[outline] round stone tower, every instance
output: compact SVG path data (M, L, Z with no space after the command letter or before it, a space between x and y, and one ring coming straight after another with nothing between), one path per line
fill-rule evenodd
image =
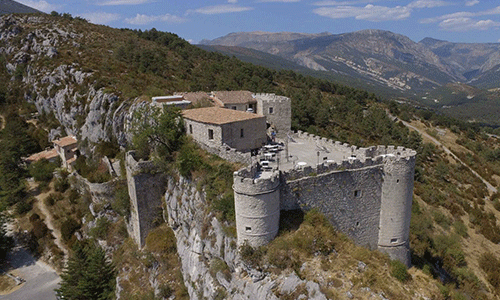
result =
M258 247L269 243L277 234L279 227L280 203L280 180L279 171L261 173L255 165L248 169L243 169L233 174L234 183L233 187L234 193L238 245L242 245L246 240L252 247Z
M400 148L396 149L392 148L388 153L384 155L384 162L381 205L379 229L378 249L382 252L387 253L391 259L397 259L409 266L411 262L409 247L409 233L413 192L413 187L416 151Z

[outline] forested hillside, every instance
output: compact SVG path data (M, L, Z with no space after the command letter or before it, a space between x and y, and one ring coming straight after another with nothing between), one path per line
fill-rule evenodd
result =
M89 159L106 155L120 157L118 145L132 147L127 136L123 110L155 96L187 91L236 90L274 93L292 98L292 129L301 130L359 146L382 144L410 147L418 151L411 230L411 245L414 268L409 272L414 275L412 282L402 270L403 276L392 275L401 281L382 281L374 271L390 273L387 259L375 253L357 249L357 257L347 251L350 244L341 242L330 244L328 256L337 248L346 266L363 259L373 270L357 276L356 287L368 287L401 298L413 298L412 289L428 285L429 295L437 299L497 299L500 292L500 279L492 266L500 264L500 196L487 189L483 182L461 163L392 116L421 127L423 131L446 143L458 157L496 187L500 186L500 144L497 130L440 116L430 111L383 101L371 93L288 71L276 71L257 66L215 53L207 52L191 45L174 34L151 30L145 31L119 30L88 23L84 20L66 15L54 14L50 16L4 16L0 18L0 40L7 46L0 49L0 101L3 127L0 138L0 192L2 209L15 208L15 213L21 217L30 211L33 200L26 190L25 179L28 173L20 158L45 148L50 137L72 133L78 137L82 151ZM285 224L279 239L267 249L247 249L246 256L252 264L265 259L284 262L272 271L280 273L292 269L300 274L300 258L311 262L315 255L302 248L299 239L309 233L335 235L318 215L307 217L301 229ZM171 154L173 161L187 151L202 158L181 171L186 177L207 175L204 182L209 195L224 208L214 208L226 213L221 220L230 227L234 217L227 202L218 202L217 194L230 184L231 168L207 157L202 151L190 149L189 145ZM124 268L135 268L128 260L143 266L152 265L151 261L175 263L175 247L159 255L137 254L129 240L113 248L115 263ZM68 243L81 224L85 212L74 208L71 217L74 231L68 233ZM187 297L176 272L170 279L179 297ZM102 227L110 230L108 238L123 235L123 222L120 227L108 224ZM62 203L76 205L86 197L68 198L70 191L63 190ZM333 268L334 264L325 255L323 268ZM105 238L107 234L96 230L94 238ZM126 291L137 290L139 279ZM295 251L288 251L285 243L297 247ZM202 161L215 161L215 167ZM447 135L438 135L444 129ZM37 121L31 119L38 114Z

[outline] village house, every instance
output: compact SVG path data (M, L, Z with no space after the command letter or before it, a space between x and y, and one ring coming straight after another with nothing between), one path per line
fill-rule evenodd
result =
M213 91L211 94L211 98L214 102L218 106L234 110L243 111L247 111L256 112L257 102L255 98L253 93L249 91Z
M64 168L71 169L77 157L76 150L77 152L77 141L76 137L72 136L67 136L53 141L54 147L57 153L60 157Z

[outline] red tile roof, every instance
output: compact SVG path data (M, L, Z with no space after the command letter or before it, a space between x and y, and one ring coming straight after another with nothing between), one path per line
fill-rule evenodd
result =
M64 147L69 145L76 144L77 142L76 138L73 136L68 136L55 140L53 140L53 143L61 147Z
M33 154L27 158L26 159L27 161L32 162L38 161L42 159L46 159L49 160L58 156L58 155L55 149L53 148L54 149L46 150L45 150L41 152Z
M182 112L185 119L187 119L199 122L219 125L241 121L254 119L265 118L264 116L252 113L217 107L205 107L207 108L202 108L185 110Z

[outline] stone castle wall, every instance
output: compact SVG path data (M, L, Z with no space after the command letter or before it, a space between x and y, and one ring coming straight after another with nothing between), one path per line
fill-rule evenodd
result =
M161 218L162 206L162 200L165 189L165 175L158 172L156 168L151 161L137 161L134 156L134 152L131 151L126 154L126 168L128 188L131 206L131 213L128 226L129 234L141 249L145 245L145 241L149 231L155 227L156 218Z
M288 180L285 173L282 179L284 183L281 190L281 202L283 210L296 209L308 210L315 208L326 216L336 229L344 233L357 243L372 249L377 249L378 237L378 227L380 220L381 196L382 169L379 164L371 167L349 170L337 171L311 176L302 177L298 179Z
M266 215L272 213L277 196L281 210L301 209L306 210L316 208L325 215L336 228L350 237L358 244L387 253L393 259L397 259L408 265L410 264L409 247L409 230L413 190L413 181L416 151L402 147L384 146L361 148L315 136L307 133L298 132L299 137L345 155L341 162L324 162L315 167L309 166L284 172L276 171L266 177L254 175L259 171L259 165L253 165L234 173L234 182L236 214L253 216L253 224L260 224L254 229L262 230L261 234L267 238L272 235L268 234L277 231L279 226L279 218L271 218ZM237 217L238 242L242 243L246 238L251 244L260 245L265 243L265 239L256 239L248 235L245 229L249 223L246 219ZM275 189L279 186L278 197ZM254 236L260 234L253 231ZM279 184L275 181L279 177ZM252 214L253 210L258 214Z

